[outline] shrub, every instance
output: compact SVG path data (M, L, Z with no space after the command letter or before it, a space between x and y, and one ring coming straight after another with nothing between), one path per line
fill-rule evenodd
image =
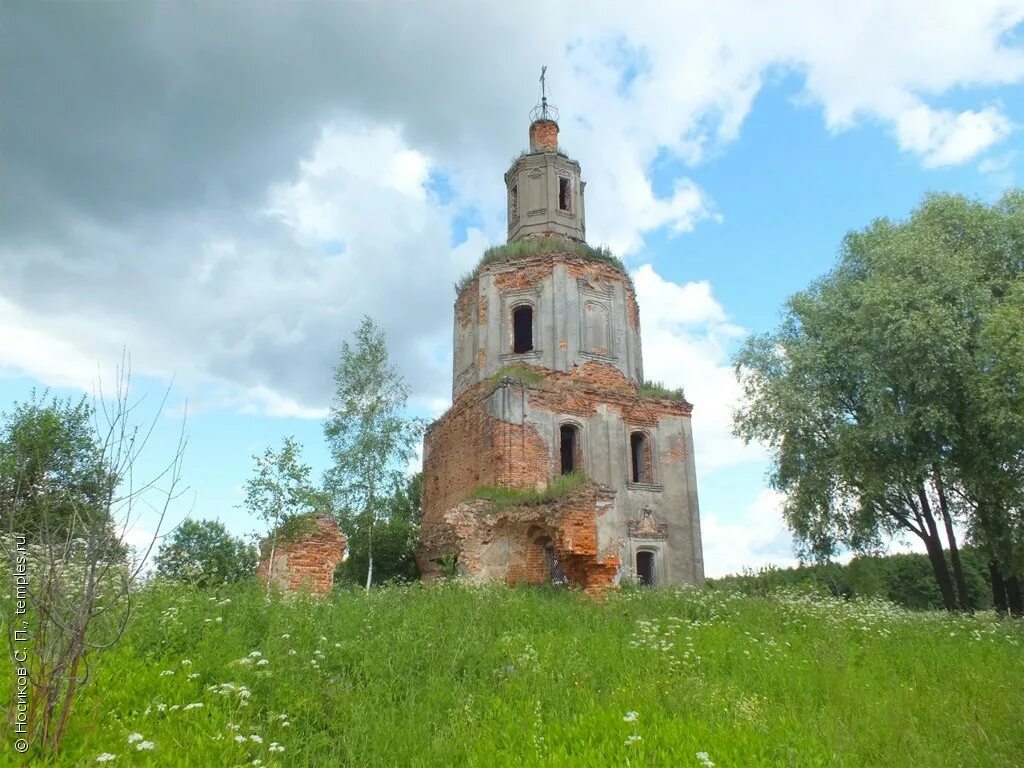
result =
M685 400L684 392L682 388L669 388L661 382L645 380L638 388L638 397L663 398L681 401Z
M490 500L497 508L516 506L527 506L544 504L564 497L584 484L587 479L584 472L575 472L558 476L549 482L547 486L540 490L511 488L486 485L477 486L469 498Z
M157 574L169 580L185 582L205 587L242 580L254 574L257 560L255 548L241 539L231 536L221 522L214 520L187 520L175 529L161 546L155 559Z

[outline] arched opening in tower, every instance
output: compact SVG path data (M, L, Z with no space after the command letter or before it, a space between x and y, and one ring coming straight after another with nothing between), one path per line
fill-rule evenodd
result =
M647 435L642 432L633 432L630 436L631 472L631 478L633 483L653 483L651 453Z
M566 475L579 470L581 463L579 453L579 428L572 424L562 424L560 428L560 444L561 474Z
M534 347L533 336L533 308L527 304L513 308L512 318L513 330L513 353L523 353L532 351Z
M643 586L654 586L655 576L654 553L649 551L640 551L636 553L636 572L639 583Z

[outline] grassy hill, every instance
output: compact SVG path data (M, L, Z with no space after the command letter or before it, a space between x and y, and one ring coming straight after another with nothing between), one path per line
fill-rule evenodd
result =
M251 586L206 592L167 586L149 587L137 596L136 618L122 644L96 658L90 682L79 704L58 766L92 766L106 753L112 766L697 766L1020 766L1024 757L1024 625L985 613L955 617L935 612L910 612L881 601L845 601L786 593L749 597L730 590L624 591L600 602L566 591L442 585L339 592L327 600L267 598Z

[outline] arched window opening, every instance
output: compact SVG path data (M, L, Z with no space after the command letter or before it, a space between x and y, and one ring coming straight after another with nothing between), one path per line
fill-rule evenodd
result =
M513 353L523 353L532 351L534 347L533 336L533 308L527 304L513 308L512 318L513 328Z
M561 474L566 475L581 469L581 457L580 452L579 429L575 424L562 424L560 428L560 446Z
M648 436L642 432L633 432L630 436L631 480L635 483L652 483L652 461L650 445Z
M639 583L643 586L654 586L655 580L655 574L654 553L649 551L640 551L636 553L636 573Z
M509 212L510 218L515 218L518 214L518 184L511 186L509 198Z

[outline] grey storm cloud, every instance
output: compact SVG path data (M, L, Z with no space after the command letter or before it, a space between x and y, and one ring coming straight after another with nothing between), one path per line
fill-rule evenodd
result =
M416 391L426 397L445 397L448 368L431 346L449 337L451 305L450 215L420 219L397 199L392 213L371 207L376 219L343 234L341 255L302 239L264 211L270 186L294 179L327 123L337 120L398 126L406 144L454 166L494 166L494 199L500 199L500 173L509 150L522 144L526 111L534 94L534 63L525 46L511 47L503 68L474 66L511 17L474 15L475 36L467 28L476 4L443 3L429 9L357 2L338 4L138 3L124 4L8 2L0 12L0 265L5 276L0 293L48 330L97 355L110 354L119 339L154 371L192 373L247 388L264 387L312 408L325 404L331 367L341 341L363 313L373 314L393 338L393 352ZM110 327L108 348L80 336L75 317L101 317ZM233 251L197 273L204 249L228 239ZM389 230L378 238L371 227Z
M383 121L401 121L410 143L449 155L455 147L471 158L490 147L518 146L524 114L534 96L533 60L522 46L510 46L504 69L475 65L500 30L479 29L490 17L472 12L476 4L456 2L398 9L385 3L296 4L178 3L49 3L5 2L0 27L0 96L5 110L0 135L5 177L2 212L4 229L39 226L42 208L54 202L120 224L170 209L232 207L259 196L267 182L285 177L311 144L323 122L340 113L352 113ZM469 35L469 17L477 28Z

